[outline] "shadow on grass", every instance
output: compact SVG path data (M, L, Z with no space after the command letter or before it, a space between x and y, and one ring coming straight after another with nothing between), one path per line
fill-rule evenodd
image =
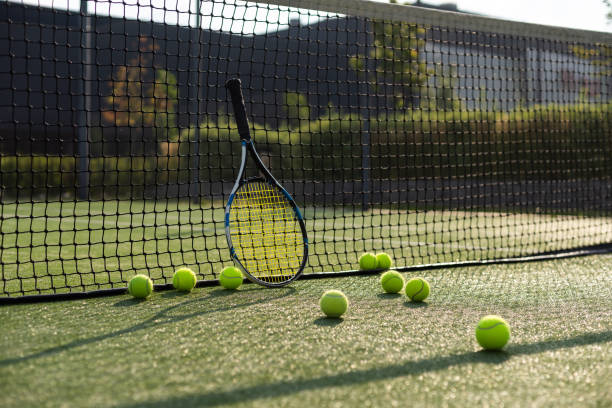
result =
M68 343L53 347L28 355L0 360L0 367L7 366L59 353L73 348L91 344L121 335L148 329L170 323L179 322L197 316L247 307L286 297L296 291L291 287L284 287L271 291L266 288L254 287L238 291L230 291L217 289L210 292L205 296L199 296L166 308L140 323L133 326L93 337L75 340ZM254 291L262 293L262 298L241 304L237 304L209 309L202 309L194 308L197 304L205 300ZM115 307L124 307L137 305L151 300L129 298L121 300L115 303ZM190 313L180 313L181 310L190 310ZM248 295L249 300L253 295Z
M314 324L320 326L326 326L331 327L336 326L344 321L345 320L341 317L337 318L329 317L321 317L314 320Z
M294 394L303 391L324 389L330 387L358 385L374 381L378 381L403 376L412 376L446 369L450 367L476 363L493 364L501 364L515 356L533 354L555 350L608 342L612 342L612 330L603 332L591 333L566 339L545 341L508 347L507 351L496 352L492 351L469 352L420 360L410 361L400 364L363 370L350 371L338 374L304 380L292 381L284 381L240 388L236 388L230 391L223 391L194 395L172 397L164 400L154 401L122 406L123 408L140 407L151 408L173 406L187 407L212 406L250 402L256 400Z
M224 297L235 296L241 292L258 291L263 291L270 290L270 288L257 286L248 289L232 290L234 289L217 288L211 291L209 294L212 297ZM290 287L284 287L289 288L294 292L294 289Z
M132 307L136 305L150 301L150 300L146 299L142 299L130 297L131 298L124 299L117 302L112 305L115 307Z
M163 298L167 298L169 299L176 298L185 297L193 294L193 292L183 291L173 290L162 292L160 296Z
M408 308L414 309L418 309L430 307L428 302L421 302L409 301L405 301L403 305Z
M376 295L376 296L381 299L396 299L401 297L403 296L399 293L380 293Z

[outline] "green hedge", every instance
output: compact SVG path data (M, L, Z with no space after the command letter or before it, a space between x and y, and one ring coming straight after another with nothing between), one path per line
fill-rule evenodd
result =
M612 104L551 105L520 108L510 112L464 111L414 111L369 117L369 160L372 178L391 178L410 179L428 177L459 178L463 177L525 179L580 179L608 177L612 174ZM284 160L284 169L293 171L295 175L308 179L358 179L362 177L361 166L363 153L367 151L361 143L361 129L363 121L356 115L337 116L303 123L297 131L291 134L290 142L282 147L285 154L299 159Z
M409 179L429 177L459 178L464 177L518 179L583 179L609 177L612 172L612 103L602 104L551 105L521 108L508 112L474 111L437 111L415 110L370 117L368 122L370 142L367 146L371 177ZM177 141L158 146L158 157L117 157L93 158L89 160L90 194L92 198L113 197L140 197L157 185L186 184L194 177L194 168L198 165L200 181L233 181L240 159L239 137L234 123L206 121L200 124L199 132L194 128L184 130ZM255 123L252 136L264 161L279 178L313 180L360 180L365 150L362 128L366 122L357 114L343 114L332 111L315 120L302 120L292 128L271 129ZM14 198L21 194L54 196L74 195L77 182L78 159L71 157L47 156L0 156L0 177L3 198Z
M578 179L608 177L612 174L612 103L604 104L550 105L519 109L506 113L473 111L439 112L415 112L378 119L371 124L372 134L372 169L381 177L385 174L409 177L459 177L463 176L489 178L501 176L511 179Z

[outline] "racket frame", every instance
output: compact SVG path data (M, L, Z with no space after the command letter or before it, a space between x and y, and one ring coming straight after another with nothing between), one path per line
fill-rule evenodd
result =
M241 269L248 279L255 283L269 287L279 287L287 285L300 277L307 263L309 246L306 229L303 217L295 201L283 186L277 181L266 167L259 156L251 139L239 80L231 79L226 85L232 95L232 101L241 140L241 162L238 175L229 196L225 209L225 232L231 258L236 265ZM298 270L289 279L279 282L270 282L259 278L251 274L240 260L236 252L231 238L230 211L236 194L240 188L251 182L265 182L281 192L287 200L295 214L296 220L299 224L302 234L304 246L302 259ZM262 176L246 178L247 155L251 157Z

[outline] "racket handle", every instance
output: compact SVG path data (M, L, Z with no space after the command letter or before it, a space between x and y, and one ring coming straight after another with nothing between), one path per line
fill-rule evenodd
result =
M249 140L251 139L244 100L241 87L241 82L239 78L234 78L227 81L225 85L230 94L239 134L242 140Z

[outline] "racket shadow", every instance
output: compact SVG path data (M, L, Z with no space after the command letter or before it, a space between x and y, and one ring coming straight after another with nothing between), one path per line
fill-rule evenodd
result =
M78 347L88 345L119 336L134 333L139 331L182 321L198 316L253 306L265 303L292 295L296 290L291 287L284 287L272 291L254 287L248 289L232 292L243 294L256 291L264 295L257 299L236 304L208 309L198 309L197 304L216 298L231 295L232 291L226 295L223 290L214 290L205 296L190 299L164 309L154 315L135 325L89 338L83 338L23 356L0 360L0 367L8 366L60 353ZM117 302L112 306L117 307L134 306L146 302L146 300L129 298ZM191 310L187 313L180 313L181 310ZM253 299L250 294L245 299Z

